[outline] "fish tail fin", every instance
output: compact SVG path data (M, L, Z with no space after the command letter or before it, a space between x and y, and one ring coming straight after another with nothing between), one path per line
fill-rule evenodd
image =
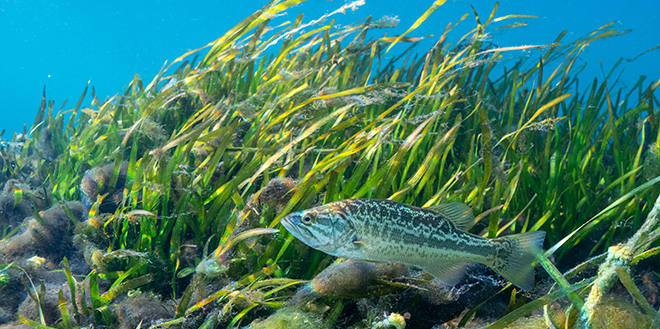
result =
M503 237L491 240L498 246L498 258L491 267L498 273L515 285L525 290L531 290L534 286L534 271L532 265L537 253L541 251L546 232L542 231L532 231L530 232Z

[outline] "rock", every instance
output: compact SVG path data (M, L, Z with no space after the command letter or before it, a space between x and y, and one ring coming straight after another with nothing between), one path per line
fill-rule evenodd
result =
M8 239L0 243L0 263L7 263L14 262L14 264L24 268L29 269L35 264L33 256L36 256L44 258L43 264L49 264L49 261L54 264L59 263L65 255L71 254L73 244L72 228L73 223L61 205L56 205L41 213L41 220L31 217L26 218L23 222L21 230L15 235ZM77 221L84 219L82 203L75 201L65 203ZM29 258L33 260L28 262Z
M303 311L295 307L286 307L279 310L264 320L256 320L250 324L249 328L254 329L278 329L282 328L293 329L324 328L323 322L321 314Z
M163 321L171 320L176 311L176 305L172 302L167 302L163 301L157 296L150 292L148 293L139 293L126 297L125 299L113 306L115 312L119 323L119 328L124 329L132 329L136 328L140 325L145 328Z

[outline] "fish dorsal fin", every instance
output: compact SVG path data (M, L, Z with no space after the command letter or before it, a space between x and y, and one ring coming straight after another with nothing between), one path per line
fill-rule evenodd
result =
M467 266L467 262L439 262L431 266L421 268L444 283L448 285L453 286L459 283L462 279L464 275Z
M463 203L457 202L450 203L446 203L433 206L426 208L440 215L444 218L454 223L457 228L464 231L468 231L475 223L475 218L470 207Z

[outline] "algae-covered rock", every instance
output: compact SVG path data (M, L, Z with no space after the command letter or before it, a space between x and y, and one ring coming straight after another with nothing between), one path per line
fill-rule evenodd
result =
M345 314L351 315L339 319L338 322L347 325L355 324L374 315L378 316L393 313L406 314L410 317L409 326L428 327L454 319L467 309L488 298L502 283L495 278L496 274L483 265L471 265L469 273L460 284L449 286L436 279L429 279L430 275L410 268L404 265L391 263L377 263L352 260L346 260L326 268L306 285L298 290L288 303L307 309L317 308L318 299L339 298L345 299ZM373 321L368 321L365 325L370 326ZM374 313L375 308L379 311Z
M311 282L297 292L292 299L291 303L295 304L322 297L331 298L349 298L366 295L374 285L379 285L378 280L385 280L389 278L402 276L406 271L407 267L401 264L387 263L376 263L354 260L347 260L331 266L330 266L317 275Z
M127 175L128 166L128 162L123 162L120 166L116 181L114 186L110 186L112 176L114 167L114 162L101 167L96 167L86 171L82 179L80 186L83 202L87 208L96 202L99 195L108 195L102 199L102 201L99 206L99 213L113 213L117 208L123 199L123 190Z
M23 221L21 230L17 234L6 240L0 243L0 263L6 263L13 262L17 265L31 268L27 260L38 254L39 257L43 257L55 263L59 263L63 256L71 252L72 248L72 230L70 229L73 223L66 210L60 205L55 205L40 214L39 218L28 217ZM75 220L79 221L84 218L83 206L80 202L72 201L64 204L68 209Z
M142 323L141 327L148 327L161 321L165 321L170 319L175 315L176 306L171 302L162 301L159 297L150 292L148 293L139 293L130 295L120 302L112 307L115 312L119 323L119 328L124 329L133 329Z
M44 318L47 324L52 323L60 317L60 314L58 306L58 291L67 287L61 285L45 284L44 305L42 309ZM36 302L28 295L19 306L17 314L38 322L40 318L39 312L39 308Z
M15 311L6 310L2 307L0 307L0 324L10 322L13 320L14 320L13 314L15 314ZM1 329L1 325L0 327Z
M249 328L254 329L282 329L280 328L297 329L325 328L321 314L303 311L295 307L286 307L279 310L264 320L256 320L250 324Z
M594 315L592 319L594 325L598 328L625 329L640 329L651 328L652 320L650 317L641 312L638 307L620 299L611 299L600 302L596 305Z
M27 218L34 214L35 209L41 210L47 207L46 202L47 198L43 189L33 189L27 184L14 179L10 179L4 183L0 197L0 225L6 225L9 230L13 229ZM20 192L21 194L15 195Z
M610 297L599 302L595 307L592 322L597 328L618 329L640 329L651 328L653 319L641 311L640 308L618 297ZM554 326L560 328L564 328L566 321L565 310L554 303L551 307L548 315ZM574 327L577 319L577 313L574 309L570 316L568 323L569 328ZM514 329L519 327L510 327Z
M56 284L46 283L44 285L45 289L45 293L43 296L43 307L42 309L44 318L47 324L52 324L61 317L59 309L58 293L61 289L69 309L72 309L71 303L70 292L68 284ZM24 317L39 322L40 316L39 308L33 298L32 299L28 294L18 308L17 314L24 316ZM87 302L90 303L92 299L88 299Z
M269 181L267 185L262 188L256 195L255 201L256 205L260 207L264 205L274 208L279 212L285 207L295 192L295 187L298 182L285 176L284 178L275 178Z
M562 305L558 302L554 302L549 305L547 313L548 317L555 327L565 327L567 324L570 328L574 326L577 320L578 316L577 310L572 307L571 312L567 312L566 305Z
M0 324L8 323L16 321L16 314L19 306L25 297L26 295L24 288L19 279L22 272L11 268L6 270L0 271L0 277L3 281L0 281L0 301Z
M58 296L60 290L61 290L68 309L71 313L73 309L71 298L71 294L68 283L64 282L64 274L60 272L59 283L44 283L45 292L43 296L44 307L43 309L45 322L51 327L61 319ZM27 318L35 321L39 321L39 311L36 302L27 294L21 291L21 295L24 296L24 300L19 304L17 312L13 316L12 321L17 321L16 314L19 314ZM83 288L83 283L76 280L76 285L75 302L78 310L82 310L83 289L86 291L85 296L85 305L92 305L89 280L85 280ZM102 280L98 280L98 288L101 295L107 290L107 283ZM92 319L85 318L81 313L81 323L77 323L72 316L73 323L77 325L84 325L89 324ZM51 276L50 281L56 281ZM40 289L40 284L36 289Z
M546 323L542 316L531 316L533 317L523 318L517 320L505 328L510 329L545 329L549 328Z

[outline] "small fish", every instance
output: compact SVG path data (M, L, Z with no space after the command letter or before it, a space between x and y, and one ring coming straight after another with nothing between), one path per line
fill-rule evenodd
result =
M545 237L545 231L535 231L493 239L488 239L466 232L474 223L474 217L470 208L463 203L449 203L425 208L421 208L386 200L368 199L348 199L293 213L282 219L282 225L297 238L311 247L337 257L376 262L390 262L416 266L424 270L445 283L453 286L461 281L468 262L475 262L487 265L515 285L527 291L534 287L534 272L531 265L536 253L540 251Z

